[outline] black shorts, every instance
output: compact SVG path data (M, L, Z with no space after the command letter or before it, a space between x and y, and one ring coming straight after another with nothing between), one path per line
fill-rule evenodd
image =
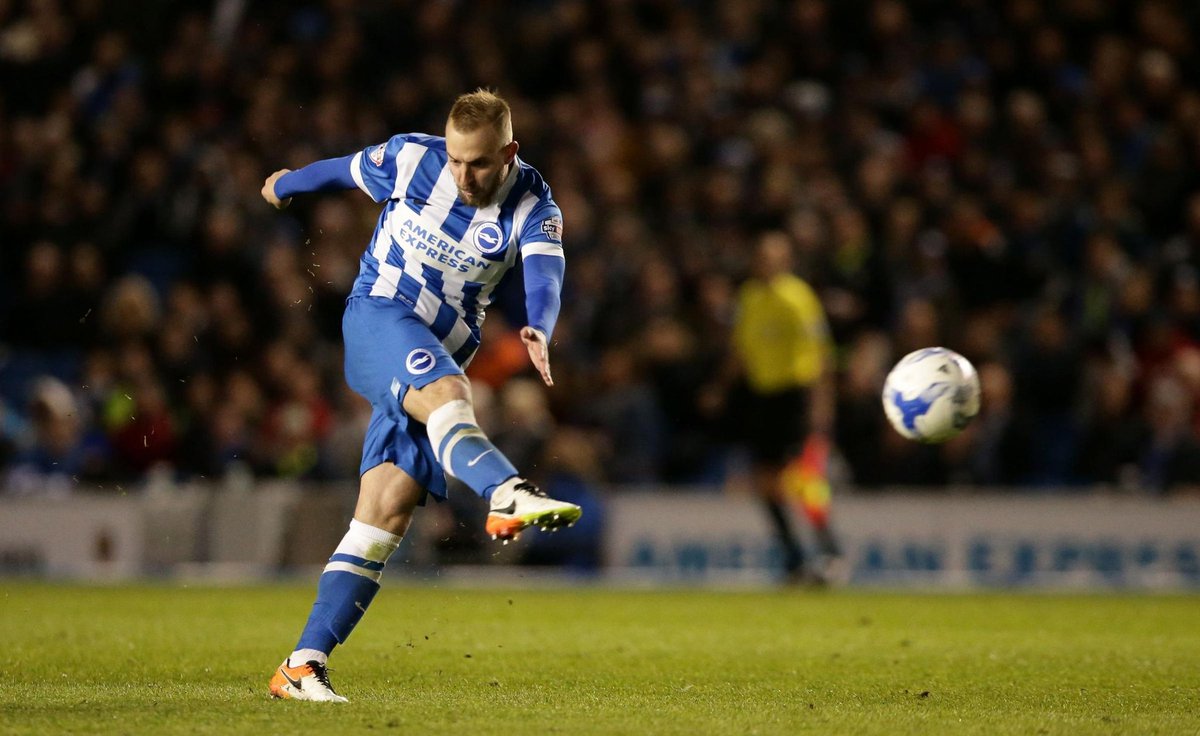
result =
M739 440L747 449L753 461L765 464L783 464L800 451L809 432L809 407L812 393L808 388L798 387L768 394L757 393L744 384L733 392L730 421L737 434Z

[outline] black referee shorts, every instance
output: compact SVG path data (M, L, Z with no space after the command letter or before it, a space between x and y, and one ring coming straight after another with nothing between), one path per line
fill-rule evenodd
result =
M732 395L730 422L739 442L745 446L754 462L771 465L782 465L800 451L809 431L809 408L812 392L807 387L797 387L770 393L758 393L743 383Z

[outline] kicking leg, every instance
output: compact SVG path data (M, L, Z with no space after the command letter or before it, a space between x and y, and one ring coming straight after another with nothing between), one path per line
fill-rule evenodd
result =
M359 499L349 529L331 557L319 581L317 599L295 650L278 669L270 684L271 694L276 697L344 703L346 699L334 692L329 682L326 667L328 655L336 645L345 641L366 610L379 588L379 580L386 562L399 545L423 492L415 480L391 463L382 463L362 475Z
M495 538L507 541L515 538L529 525L551 530L574 524L581 515L581 508L575 505L550 499L534 485L520 477L517 470L481 430L475 418L468 380L462 375L446 375L423 387L410 389L404 397L403 408L410 417L426 424L429 437L438 461L447 472L457 478L491 504L486 530Z

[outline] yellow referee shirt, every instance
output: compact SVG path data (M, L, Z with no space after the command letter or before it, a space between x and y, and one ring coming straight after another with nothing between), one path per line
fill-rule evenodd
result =
M807 283L793 274L783 273L768 280L750 279L742 287L739 295L737 320L734 329L734 344L740 356L750 388L760 393L772 393L791 388L815 385L821 375L823 362L831 350L828 326L818 297Z

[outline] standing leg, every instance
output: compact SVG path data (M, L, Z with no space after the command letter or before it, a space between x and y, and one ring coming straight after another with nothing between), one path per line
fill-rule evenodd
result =
M384 565L398 546L411 521L413 511L423 495L423 489L407 473L386 461L363 474L358 502L349 529L331 557L319 581L317 597L308 620L294 651L277 670L270 684L271 694L276 697L344 703L346 699L337 694L329 683L326 663L332 648L346 640L377 593Z

